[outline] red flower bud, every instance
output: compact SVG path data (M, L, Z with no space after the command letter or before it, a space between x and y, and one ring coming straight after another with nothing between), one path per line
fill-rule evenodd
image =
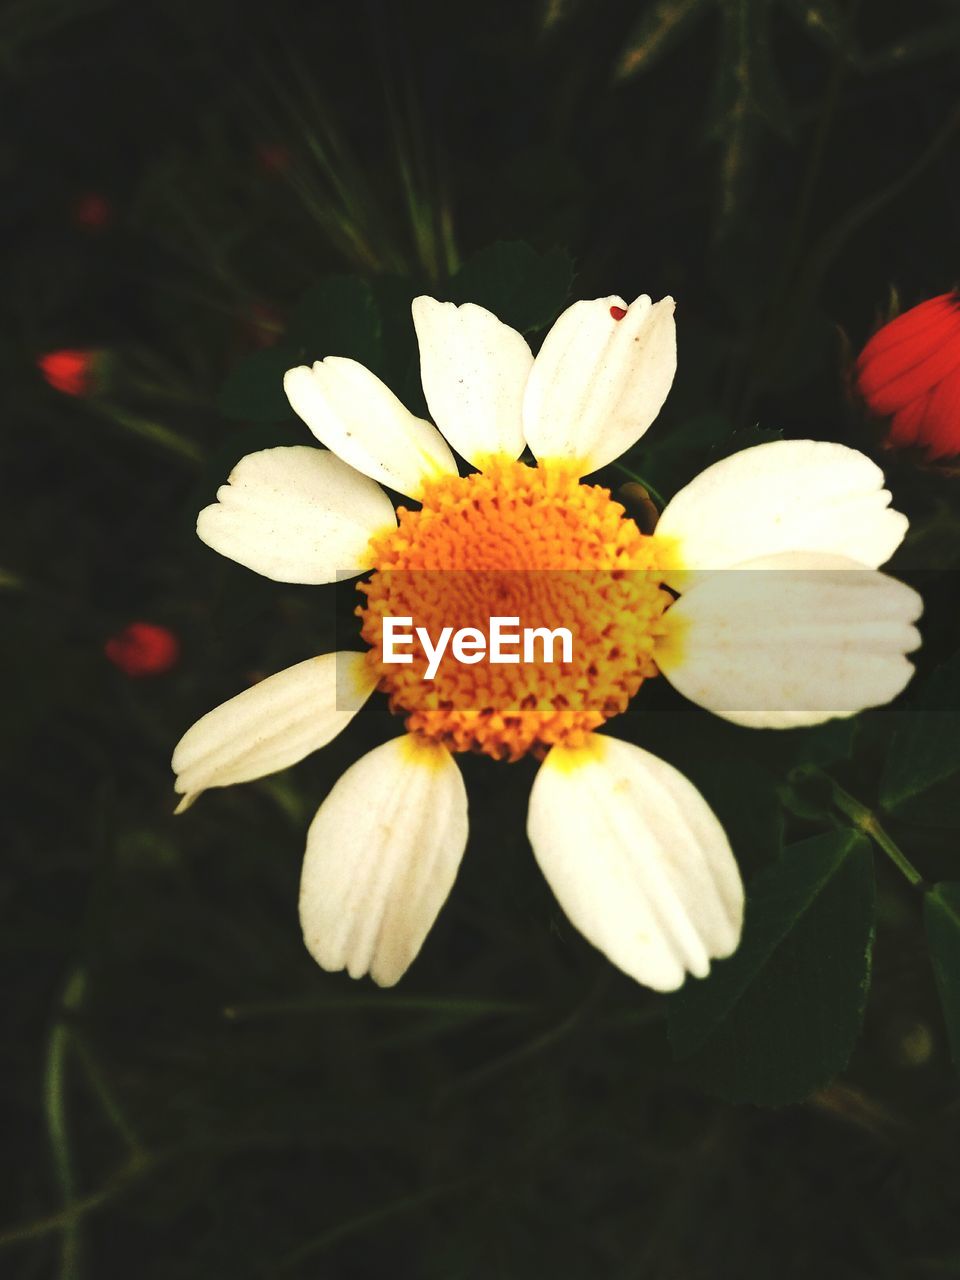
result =
M112 208L109 201L102 195L96 192L88 192L79 196L75 201L72 208L73 221L77 225L92 232L100 231L106 228L112 220Z
M97 353L91 350L79 349L64 349L40 355L36 362L46 382L55 389L65 394L75 396L86 396L93 390L95 378L95 368L97 361Z
M180 644L176 635L166 627L141 621L131 623L106 641L103 651L108 660L129 677L138 677L164 674L174 666L179 656Z
M289 168L291 156L287 147L280 143L262 143L256 147L256 157L261 168L266 172L280 174L284 172Z
M930 459L960 454L960 293L954 292L934 297L907 311L880 329L866 344L856 364L856 383L860 394L873 414L891 419L887 439L888 447L924 447Z
M248 307L243 328L244 338L259 348L268 348L273 346L279 341L284 327L282 318L278 310L267 303L255 301Z

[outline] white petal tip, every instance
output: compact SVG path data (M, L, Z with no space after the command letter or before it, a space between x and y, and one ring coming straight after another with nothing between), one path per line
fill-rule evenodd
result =
M205 715L186 731L174 750L172 763L176 791L185 795L178 812L184 811L203 790L250 781L284 769L330 742L347 725L373 690L372 673L363 654L343 651L307 660L258 682Z
M530 800L528 832L538 863L571 922L618 967L641 984L665 993L680 988L688 972L701 978L709 972L710 958L724 952L738 935L744 895L738 869L720 823L691 783L672 767L634 745L604 736L596 736L580 751L551 752L536 777ZM602 855L585 861L583 848L603 849Z
M213 535L212 530L218 517L219 503L214 503L202 509L198 514L196 524L196 531L198 538L207 545L211 545L210 539Z
M388 741L356 762L337 782L310 826L302 874L299 910L305 945L318 964L330 971L345 969L353 979L368 975L380 987L394 986L416 957L451 888L467 839L467 798L461 774L449 753L406 736Z
M387 973L371 970L369 975L377 987L384 989L388 989L392 988L398 984L405 970L397 973Z
M411 307L411 312L415 320L419 314L425 313L434 308L447 307L453 307L455 304L448 302L444 303L429 295L419 295L412 300Z
M561 315L547 335L534 364L525 393L523 411L526 440L537 458L567 458L580 460L586 475L621 455L645 433L661 409L672 384L676 368L675 326L672 319L673 299L667 298L654 305L645 293L628 305L618 295L575 303Z

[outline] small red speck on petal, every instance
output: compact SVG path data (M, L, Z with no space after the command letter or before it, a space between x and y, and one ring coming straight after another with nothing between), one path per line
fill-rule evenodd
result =
M89 350L79 349L63 349L43 354L37 358L37 365L47 383L55 389L65 394L78 397L88 395L92 388L95 358L95 353Z
M131 623L104 643L104 654L111 663L129 677L140 677L164 674L174 666L180 654L180 643L177 636L169 629L163 626L140 621Z
M102 194L95 192L88 192L80 196L75 202L72 210L73 220L75 224L87 230L94 232L102 230L112 221L113 214L110 202Z
M627 309L616 306L610 306L610 314L615 321L621 321L627 314Z

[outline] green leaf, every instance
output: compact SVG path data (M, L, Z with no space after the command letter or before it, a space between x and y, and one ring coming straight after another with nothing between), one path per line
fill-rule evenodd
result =
M707 464L706 460L714 449L719 449L735 435L732 424L721 413L707 412L688 419L667 430L652 432L624 457L618 467L624 473L636 471L642 477L642 481L652 485L664 497L670 496L690 480Z
M233 420L251 422L277 422L294 416L283 389L283 376L288 369L300 362L296 351L286 344L255 352L233 368L227 376L218 396L218 407L224 416Z
M736 429L721 413L707 412L693 417L667 430L656 431L645 437L615 465L619 471L653 488L665 499L669 498L708 466L732 454L760 444L782 439L782 431L762 428L755 424Z
M904 541L897 550L889 566L896 573L917 569L927 575L933 570L955 571L960 565L960 512L955 501L934 497L928 513L920 520L912 521Z
M814 766L800 765L791 771L786 781L779 790L783 805L794 815L808 820L822 823L828 822L835 809L833 781Z
M429 416L423 395L420 375L419 352L411 311L412 300L421 291L407 278L396 276L382 276L372 283L374 298L381 319L381 350L377 372L390 388L412 412L424 417Z
M752 423L735 429L731 436L723 440L711 450L708 465L721 459L749 448L783 439L783 429L763 427L758 423Z
M378 373L381 356L381 322L379 310L370 283L358 277L341 275L331 275L323 278L303 295L290 318L287 338L301 353L297 362L310 364L329 355L344 356L356 360Z
M345 356L356 360L379 374L381 361L381 324L379 310L370 285L359 277L332 275L323 278L302 296L291 316L283 344L256 352L245 359L228 374L218 398L219 407L224 416L235 420L253 422L278 422L295 417L283 390L283 374L298 364L310 364L329 355Z
M783 813L774 779L763 766L731 749L726 757L714 755L701 763L699 759L691 765L690 775L720 821L736 857L742 873L746 876L777 859L781 854L783 839Z
M926 893L924 903L924 922L929 952L946 1025L952 1060L955 1066L960 1067L960 883L940 883Z
M779 734L776 746L784 749L791 757L799 762L823 766L851 758L859 724L856 717L835 718L820 725L786 730Z
M676 1058L684 1062L684 1074L703 1088L730 1101L782 1105L802 1099L845 1068L859 1032L870 982L876 894L869 842L857 833L846 829L801 842L785 850L781 860L758 876L749 889L745 929L740 947L730 959L717 963L707 980L689 982L668 1002L669 1034Z
M904 710L902 722L891 742L881 786L881 804L892 813L933 826L952 826L960 822L960 788L957 784L960 773L960 656L959 652L934 672L921 688L913 703Z
M450 299L459 303L474 302L494 312L501 320L524 333L543 329L553 321L566 302L573 277L573 265L567 252L559 248L540 255L524 242L498 242L469 258L452 278L448 290Z

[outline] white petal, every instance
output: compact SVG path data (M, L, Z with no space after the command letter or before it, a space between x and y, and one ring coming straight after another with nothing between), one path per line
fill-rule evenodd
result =
M420 349L421 376L425 397L433 419L456 450L473 465L479 466L487 455L500 454L515 460L523 451L522 403L526 384L534 358L524 337L482 307L470 303L459 306L423 295L413 300L412 312Z
M618 967L644 985L663 991L679 988L687 972L706 976L711 959L730 955L739 941L743 912L743 890L738 868L722 827L696 788L677 769L638 747L607 736L592 735L584 749L553 747L537 774L530 798L528 833L536 858L558 901L573 924Z
M668 297L653 305L648 295L642 295L628 308L619 296L577 302L563 312L547 335L530 374L523 406L524 429L527 442L537 458L560 458L579 462L584 475L620 456L643 435L658 414L671 387L676 369L676 341L673 299ZM610 308L626 309L626 315L617 321Z
M908 523L905 516L889 508L891 494L883 488L883 472L861 452L833 442L794 440L773 442L746 449L708 467L674 496L662 513L655 537L675 544L667 548L670 561L679 570L668 579L676 588L689 587L697 570L727 568L750 559L786 551L821 551L844 556L874 569L887 560L903 539Z
M330 356L309 368L304 365L287 371L283 384L292 407L321 442L360 472L408 496L418 498L425 480L458 472L451 452L435 426L411 414L387 386L364 366L350 359Z
M207 713L188 730L175 748L172 765L177 777L174 790L186 796L176 812L186 810L203 790L249 781L286 768L328 743L344 729L373 691L376 681L363 653L339 652L309 659L265 679Z
M311 585L329 583L371 567L370 538L378 532L397 526L392 504L383 490L330 452L306 446L272 448L243 457L217 492L217 503L201 510L197 524L198 537L217 552L273 580Z
M319 965L330 972L345 969L354 979L368 973L379 986L395 985L417 955L453 885L468 837L467 798L462 776L447 749L407 735L391 740L365 755L342 775L316 814L309 831L300 891L300 917L306 946Z
M786 552L702 577L665 614L666 635L655 656L661 670L680 693L719 716L750 728L786 728L819 723L835 716L847 716L894 699L910 679L914 668L904 655L918 647L921 638L913 624L920 615L923 603L915 591L894 579L839 556Z

